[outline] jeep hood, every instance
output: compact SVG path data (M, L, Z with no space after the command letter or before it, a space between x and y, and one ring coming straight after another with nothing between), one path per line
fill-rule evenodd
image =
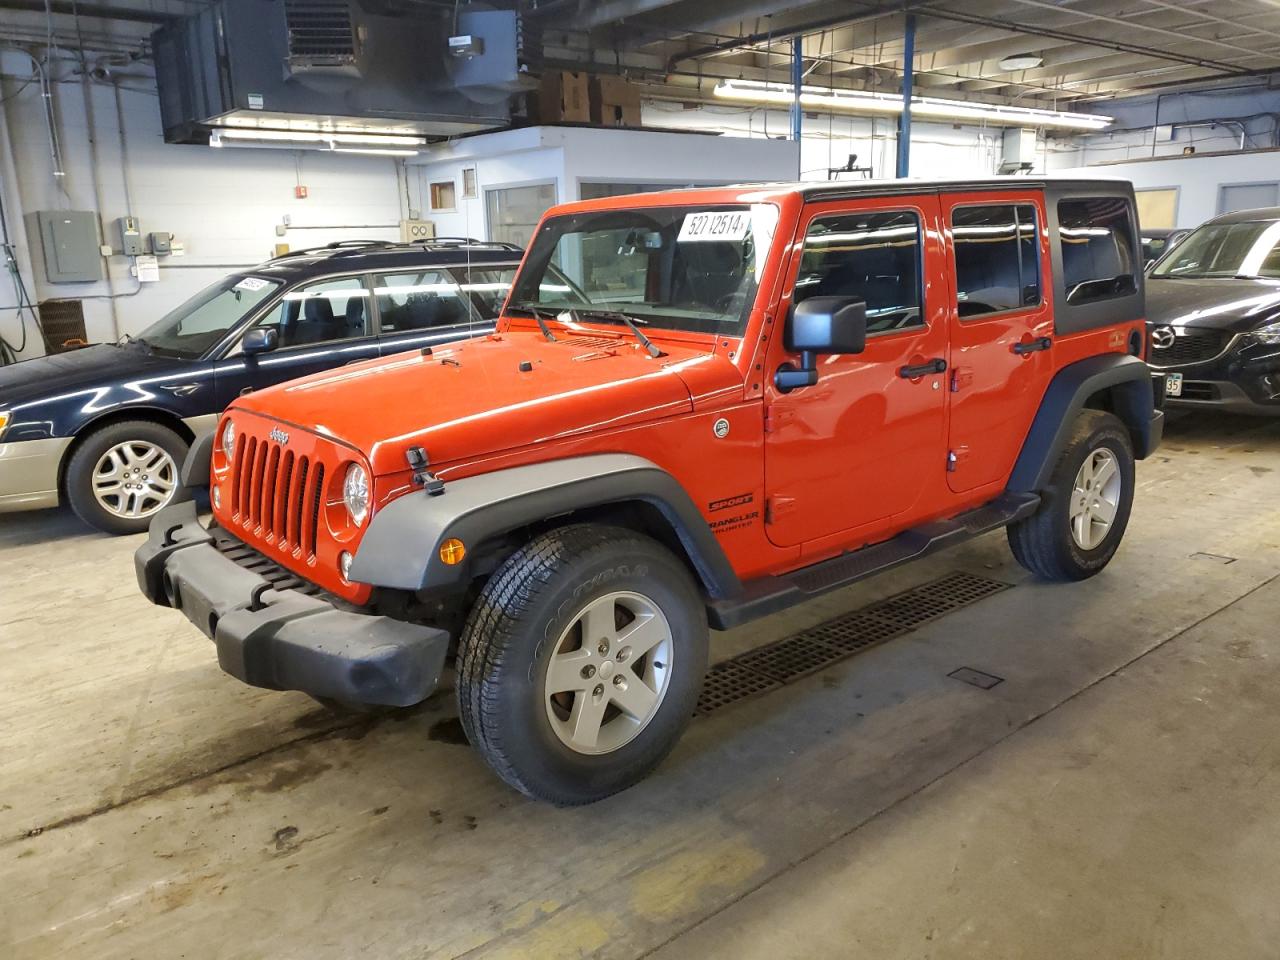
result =
M377 476L404 470L406 449L420 445L434 466L572 435L645 422L691 411L694 403L681 371L693 366L710 365L719 368L717 380L741 379L730 362L705 350L662 344L667 356L652 359L631 340L602 336L576 336L549 343L536 333L510 332L435 348L428 356L416 351L356 364L303 378L242 397L233 405L329 436L364 452Z

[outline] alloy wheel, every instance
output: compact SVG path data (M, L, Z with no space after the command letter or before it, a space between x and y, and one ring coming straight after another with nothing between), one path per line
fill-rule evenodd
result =
M1073 485L1069 515L1073 540L1082 550L1092 550L1100 545L1111 529L1116 517L1121 497L1123 481L1116 456L1110 450L1100 448L1090 452L1080 467Z
M95 499L111 515L126 519L138 519L152 516L170 502L178 486L178 468L173 458L163 447L148 441L135 440L117 444L106 451L95 466L92 478L92 488Z
M548 721L561 742L577 753L597 755L613 752L636 738L657 713L669 685L673 643L668 619L651 599L635 592L614 592L590 602L577 614L557 642L547 665L543 693Z

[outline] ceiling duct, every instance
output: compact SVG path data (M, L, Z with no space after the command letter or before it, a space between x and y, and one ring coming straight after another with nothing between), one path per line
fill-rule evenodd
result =
M379 0L215 0L197 14L164 25L152 35L164 135L167 142L208 143L213 132L242 142L249 130L263 133L254 139L288 148L292 132L314 143L317 134L350 136L438 138L504 127L510 123L510 95L527 83L518 12L473 2L456 12L451 4L394 4ZM468 37L461 56L457 37Z

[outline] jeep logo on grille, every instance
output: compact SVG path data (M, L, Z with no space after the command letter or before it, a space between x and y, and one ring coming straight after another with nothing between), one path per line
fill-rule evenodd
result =
M287 443L289 439L289 434L278 427L274 427L269 434L269 438L283 445Z

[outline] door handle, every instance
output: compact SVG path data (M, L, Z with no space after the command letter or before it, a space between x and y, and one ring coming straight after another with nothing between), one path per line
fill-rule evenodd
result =
M1013 345L1012 350L1015 354L1024 355L1039 351L1048 350L1052 344L1050 337L1040 337L1028 342L1020 342Z
M936 358L917 365L908 365L900 367L898 371L899 377L906 379L917 379L932 374L939 374L945 372L947 368L947 362L942 358Z

